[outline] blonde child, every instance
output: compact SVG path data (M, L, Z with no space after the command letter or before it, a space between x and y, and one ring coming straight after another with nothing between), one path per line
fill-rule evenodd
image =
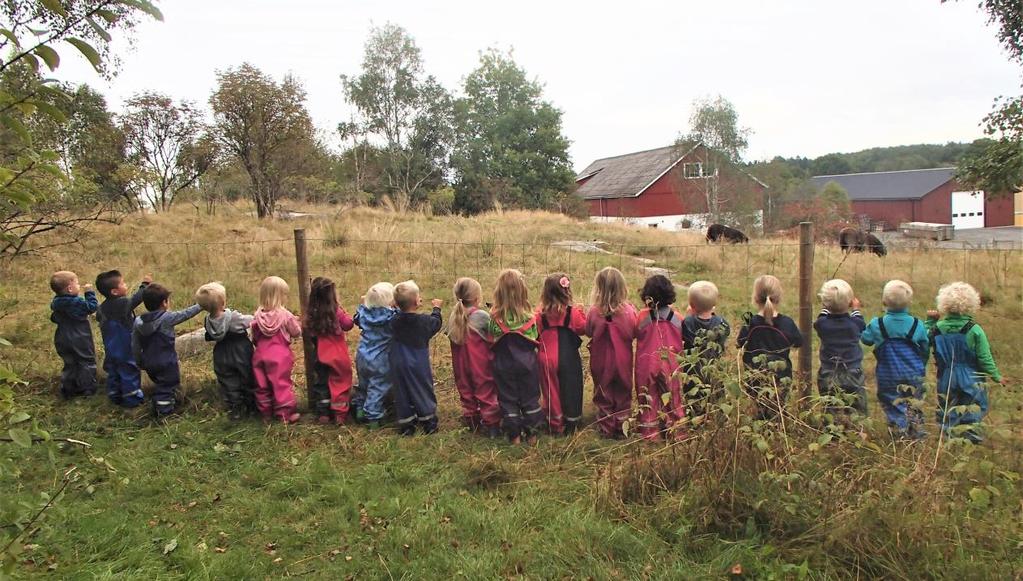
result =
M96 390L96 369L95 348L89 318L98 309L98 301L90 284L80 288L78 276L71 271L57 271L50 277L50 287L55 295L51 302L51 321L57 325L54 337L55 350L64 362L59 390L62 397L66 399L79 396L92 396ZM84 296L78 296L83 291Z
M213 351L213 366L222 397L232 420L238 420L255 408L253 366L252 362L254 349L248 333L253 317L226 307L226 289L222 284L214 282L201 286L196 292L195 301L207 314L204 323L206 341L216 342Z
M536 316L539 322L539 338L540 346L538 357L540 372L543 413L552 434L570 433L575 431L582 416L583 370L579 349L582 343L581 337L586 331L585 313L582 307L574 304L570 278L562 273L554 273L545 279Z
M910 314L908 310L912 300L913 290L909 284L900 280L892 280L885 284L882 294L882 302L885 308L884 314L871 320L861 336L861 343L872 347L876 362L877 396L893 433L916 439L927 436L923 426L923 416L918 405L909 405L907 400L911 398L921 402L923 397L925 369L929 351L929 337L924 323Z
M624 436L622 429L625 419L630 415L633 381L633 342L636 333L637 313L635 308L627 302L628 292L624 276L617 268L606 267L596 274L591 297L591 306L587 315L586 334L592 338L588 346L590 351L590 368L594 383L594 403L597 408L598 429L603 437L620 438Z
M417 313L422 301L419 286L410 279L395 286L394 299L399 312L391 323L393 334L390 357L395 390L395 403L399 432L404 435L414 435L418 425L427 435L437 432L438 423L432 371L429 356L429 340L442 328L441 299L432 299L432 311L428 316Z
M938 402L937 419L943 430L950 435L959 435L974 443L980 443L983 439L980 423L988 410L987 379L1000 384L1003 379L997 367L985 332L972 318L980 306L980 296L974 287L964 282L953 282L941 288L937 296L937 310L928 311L927 327L931 335L938 374L937 381Z
M867 406L864 375L862 369L863 352L859 342L866 325L859 310L860 302L856 297L852 288L845 280L835 279L824 282L819 292L823 308L813 326L820 340L818 383L819 394L843 399L847 405L831 405L828 410L834 414L850 415L854 411L863 416L867 415Z
M392 390L390 351L393 336L391 322L397 314L394 305L394 286L387 282L379 282L369 288L357 310L353 323L362 331L356 355L356 368L359 382L351 401L357 420L365 421L370 428L377 428L385 415L385 402Z
M451 346L453 374L462 409L462 420L473 432L484 429L488 437L494 438L500 434L501 411L497 399L497 388L493 373L493 354L489 341L488 328L491 318L487 311L480 308L482 297L482 286L473 278L459 278L453 288L454 302L449 321L447 331Z
M782 299L782 289L780 281L772 275L761 275L755 280L751 299L753 304L759 311L755 314L748 312L743 316L744 324L737 337L737 344L741 351L744 367L757 372L746 377L747 386L756 403L756 415L758 419L770 419L777 416L784 405L792 379L792 365L789 350L802 347L803 338L794 320L777 312ZM781 369L772 369L774 363L781 363Z
M536 320L528 299L528 292L522 272L512 269L505 269L499 274L494 292L494 302L488 331L493 338L494 346L494 360L493 367L498 389L498 398L503 418L503 428L510 442L514 444L521 443L523 436L530 445L536 441L536 430L543 418L541 406L539 402L540 394L539 366L537 357L538 335Z
M294 361L290 345L292 340L301 336L301 326L298 319L285 307L289 290L287 283L279 277L269 276L262 281L259 291L260 305L251 324L254 347L253 369L256 386L255 395L256 407L266 422L275 417L286 423L293 423L299 420L291 375Z
M694 416L705 415L707 411L707 404L716 400L720 395L720 386L716 380L705 373L706 366L721 357L725 350L725 345L731 330L727 321L715 311L719 297L719 290L714 283L707 281L695 281L689 287L687 293L688 307L682 330L685 348L690 362L685 367L686 374L691 378L686 387L686 394L691 393L698 385L702 386L702 392L693 394L689 400L687 412Z

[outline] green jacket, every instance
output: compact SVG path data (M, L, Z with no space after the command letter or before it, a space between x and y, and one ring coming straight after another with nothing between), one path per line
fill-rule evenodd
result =
M975 324L967 333L966 338L967 346L972 350L978 361L979 371L989 376L996 382L1003 380L994 360L986 334L979 324ZM964 325L973 320L970 315L950 314L941 320L929 319L924 323L930 332L935 326L944 334L958 332Z
M537 327L535 323L535 316L531 313L527 313L521 321L517 319L509 320L505 322L510 331L514 332L517 331L526 337L535 341L538 340L539 335ZM504 333L496 319L496 315L491 314L491 319L488 325L488 332L495 343Z

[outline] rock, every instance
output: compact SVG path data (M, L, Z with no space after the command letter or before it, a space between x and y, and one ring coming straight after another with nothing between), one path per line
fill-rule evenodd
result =
M213 342L207 342L205 339L205 329L201 328L194 331L176 337L175 346L177 352L180 359L185 359L196 356L206 351L212 350Z

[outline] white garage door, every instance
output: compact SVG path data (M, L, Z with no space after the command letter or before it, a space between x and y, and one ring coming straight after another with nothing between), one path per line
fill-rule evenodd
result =
M960 191L951 193L951 209L952 223L956 230L975 228L981 228L985 227L984 210L984 195L982 191L976 191L970 192Z

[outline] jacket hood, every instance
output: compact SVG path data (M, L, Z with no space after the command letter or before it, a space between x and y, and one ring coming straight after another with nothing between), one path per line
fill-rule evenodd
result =
M138 317L135 327L141 335L146 336L151 335L159 330L161 326L161 319L166 313L166 311L161 310L159 311L148 312Z
M357 313L358 313L360 326L380 326L388 324L391 320L395 318L397 311L390 307L367 307L363 305L359 305Z
M288 325L293 316L290 312L285 309L281 308L270 311L266 311L261 308L256 311L253 324L263 335L272 336L278 333L284 333L286 337L290 339L291 335L288 329Z
M205 330L211 340L219 342L229 333L243 333L247 331L250 318L231 309L226 309L218 319L211 316L207 316L204 323Z

